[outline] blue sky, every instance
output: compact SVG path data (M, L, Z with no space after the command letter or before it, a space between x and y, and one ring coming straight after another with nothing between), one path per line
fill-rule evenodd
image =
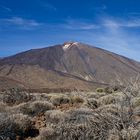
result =
M89 44L109 50L114 52L134 59L140 61L140 2L139 0L0 0L0 57L3 57L15 54L16 53L34 48L40 48L56 44L62 43L66 41L77 41Z

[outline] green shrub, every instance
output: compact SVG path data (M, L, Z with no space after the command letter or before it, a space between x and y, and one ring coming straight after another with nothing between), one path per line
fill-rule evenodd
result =
M104 91L104 89L102 88L97 88L96 91L98 93L103 93Z

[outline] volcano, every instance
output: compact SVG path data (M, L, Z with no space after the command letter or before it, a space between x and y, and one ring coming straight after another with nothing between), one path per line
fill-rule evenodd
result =
M34 49L24 52L8 57L0 59L0 80L1 78L0 86L1 90L3 88L22 87L30 89L36 89L47 88L51 89L58 88L85 90L91 90L97 87L108 85L114 82L119 81L123 82L127 81L131 78L136 77L140 72L140 63L131 59L122 56L106 50L89 45L77 42L66 42L62 44L39 49Z

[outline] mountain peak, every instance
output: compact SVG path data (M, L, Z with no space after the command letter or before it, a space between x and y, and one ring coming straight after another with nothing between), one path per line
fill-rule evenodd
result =
M0 78L5 76L6 80L5 81L9 78L15 81L15 83L22 83L22 85L33 88L56 88L60 87L67 88L71 88L75 87L81 89L91 89L95 83L108 84L118 81L118 77L122 83L129 80L129 77L136 77L140 71L140 63L134 61L113 53L82 43L69 41L62 44L56 45L54 47L50 47L32 50L27 51L16 55L5 58L0 60ZM7 85L11 84L11 80L8 81ZM1 88L1 82L0 85Z
M70 42L65 42L63 45L63 50L65 51L69 49L74 46L78 46L80 44L77 42L68 41Z

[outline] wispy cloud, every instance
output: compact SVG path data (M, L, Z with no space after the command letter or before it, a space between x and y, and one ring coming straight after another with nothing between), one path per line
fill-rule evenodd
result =
M27 19L20 17L12 17L10 18L0 19L0 24L5 26L8 25L8 26L12 25L12 26L24 29L30 29L41 26L42 24L38 22L35 20L31 19Z
M66 29L73 30L90 30L88 31L98 29L100 30L100 28L110 28L110 31L115 31L113 32L117 31L118 28L139 28L140 26L140 18L124 19L116 19L105 17L101 19L93 22L94 21L89 21L78 19L67 19L62 23L55 26L58 26Z
M81 20L69 19L64 21L66 22L61 25L64 29L65 28L71 30L90 30L97 29L100 27L98 25L90 22L86 22Z
M45 9L49 10L57 11L57 8L53 5L49 3L46 3L42 4L42 7L47 8Z
M41 24L39 23L34 20L30 19L26 19L19 17L13 17L8 19L4 19L2 20L10 24L20 25L23 26L21 25L26 26L38 26Z
M40 6L46 10L55 11L57 11L57 8L51 3L44 0L39 0L37 1Z
M134 18L132 19L124 19L126 20L122 19L116 19L118 20L112 19L104 19L103 23L104 21L103 25L107 26L110 27L108 26L116 28L121 27L126 27L131 28L136 27L140 27L140 18Z
M2 5L0 5L0 9L1 9L8 12L12 12L12 9L6 6Z

